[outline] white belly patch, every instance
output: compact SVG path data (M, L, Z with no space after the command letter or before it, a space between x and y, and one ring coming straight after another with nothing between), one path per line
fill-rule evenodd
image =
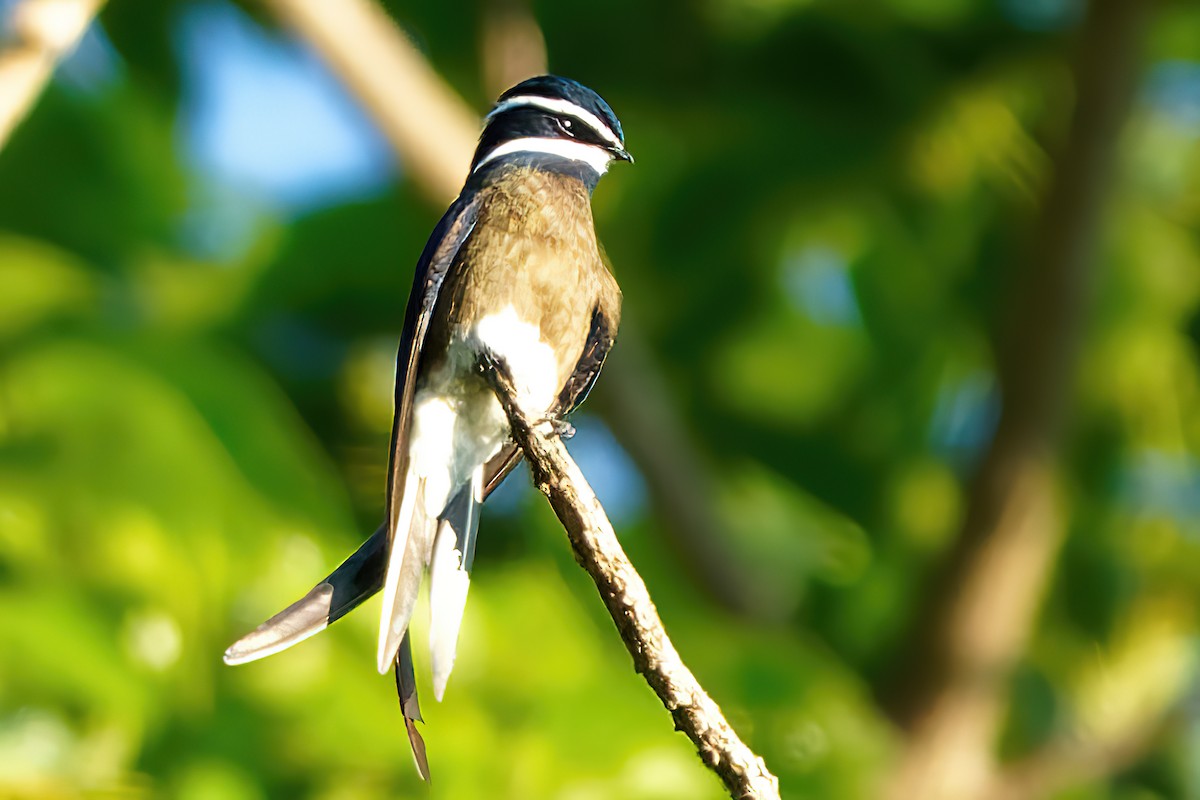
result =
M485 347L505 362L510 370L517 392L518 405L530 416L543 416L558 394L558 365L553 349L541 339L541 333L537 326L521 319L513 307L508 305L504 310L481 319L468 336L467 346L476 354Z
M455 490L469 480L473 470L496 454L509 436L508 420L493 393L474 371L477 357L485 348L508 365L516 388L518 404L533 420L544 416L558 395L558 363L553 349L541 339L538 327L521 319L512 306L482 319L461 339L452 340L446 361L416 392L410 441L410 473L425 478L426 512L435 518L442 512Z

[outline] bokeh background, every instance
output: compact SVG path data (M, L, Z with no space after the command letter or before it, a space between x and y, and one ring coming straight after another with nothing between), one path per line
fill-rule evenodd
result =
M374 529L381 514L395 347L414 262L467 164L461 148L500 89L546 67L597 88L620 114L637 165L616 168L595 193L595 220L626 296L626 326L570 448L597 489L686 661L793 798L1200 798L1200 711L1194 701L1200 588L1200 4L1133 0L717 0L580 4L505 0L369 3L110 0L0 150L0 797L357 800L421 795L391 683L373 670L377 601L288 653L235 669L219 661L226 644L307 590ZM551 512L520 471L487 506L455 674L443 703L425 703L434 798L688 799L724 796L632 665ZM6 50L20 47L22 9L48 0L3 0Z

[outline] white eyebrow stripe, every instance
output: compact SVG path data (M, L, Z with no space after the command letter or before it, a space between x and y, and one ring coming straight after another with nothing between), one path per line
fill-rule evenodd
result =
M489 162L500 157L516 153L541 153L554 155L586 164L601 176L605 173L611 160L609 153L599 146L571 140L529 137L510 140L502 143L486 154L478 163L473 171L477 171Z
M535 107L555 113L566 114L577 118L589 126L603 139L616 147L623 147L621 142L609 126L593 113L572 102L557 98L550 98L533 95L522 95L507 99L499 104L487 115L488 119L517 107Z

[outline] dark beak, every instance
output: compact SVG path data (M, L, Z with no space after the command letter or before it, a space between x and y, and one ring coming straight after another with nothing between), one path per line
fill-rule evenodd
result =
M625 161L631 164L634 164L634 158L629 152L622 147L615 147L610 148L610 152L615 160Z

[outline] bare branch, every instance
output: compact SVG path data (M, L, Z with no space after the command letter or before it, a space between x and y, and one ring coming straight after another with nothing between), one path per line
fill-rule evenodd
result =
M546 436L512 403L513 389L498 369L485 369L510 421L514 438L528 460L535 485L545 494L566 531L577 561L591 576L638 670L674 718L676 727L695 743L702 761L721 778L734 800L779 798L778 781L768 770L764 761L750 750L731 728L718 707L687 668L666 633L645 584L621 547L605 512L560 439Z
M889 790L892 798L983 797L995 770L991 750L1003 713L1010 671L1024 649L1063 534L1054 489L1059 432L1094 267L1097 226L1115 155L1116 143L1131 98L1141 33L1153 3L1122 0L1094 0L1081 34L1075 70L1076 104L1069 133L1056 161L1055 174L1035 228L1030 250L1008 309L1006 335L997 348L1003 409L997 430L972 488L963 529L943 577L918 620L925 632L908 650L912 654L898 698L899 720L912 734Z
M74 48L105 0L24 0L11 9L11 25L15 38L0 51L0 149L6 143L15 129L27 114L51 77L58 62Z

